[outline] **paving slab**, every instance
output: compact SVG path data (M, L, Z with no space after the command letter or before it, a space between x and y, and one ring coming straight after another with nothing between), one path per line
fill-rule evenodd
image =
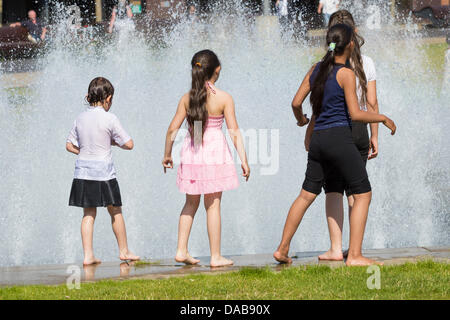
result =
M209 257L199 257L200 263L194 266L187 266L176 262L171 259L151 260L138 263L126 262L104 262L98 265L83 267L81 263L53 265L27 266L0 267L0 286L32 285L41 284L50 285L65 284L70 275L79 274L82 282L88 282L109 279L157 279L194 274L206 273L211 274L237 271L245 267L262 268L268 267L274 270L280 270L289 266L279 264L273 259L272 254L254 254L250 255L238 255L226 256L236 263L232 266L212 269L209 265ZM414 248L402 248L370 249L362 251L366 256L382 262L386 265L413 262L423 259L430 259L450 263L450 247L418 247ZM327 265L331 267L337 267L344 266L344 262L340 261L331 262L318 260L317 256L324 251L318 252L295 252L291 254L293 258L292 266L309 265Z

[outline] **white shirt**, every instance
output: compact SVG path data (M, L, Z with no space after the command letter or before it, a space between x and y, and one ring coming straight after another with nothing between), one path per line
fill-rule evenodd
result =
M339 2L341 2L338 0L320 0L320 4L324 5L322 10L323 14L330 14L330 15L337 11L338 11Z
M288 1L286 0L280 0L278 4L279 15L284 16L288 15Z
M362 54L363 67L365 74L367 82L367 84L372 81L376 81L376 71L375 66L373 61L370 57L363 55ZM362 89L360 86L358 77L356 77L356 81L357 91L358 102L360 102L362 94ZM360 105L360 109L366 111L367 111L367 106L365 105Z
M122 146L131 139L121 125L119 120L114 114L107 112L101 107L88 107L86 111L80 114L76 119L67 139L67 141L80 148L80 152L76 161L75 168L74 178L79 179L105 181L116 178L115 171L112 159L111 144L113 140L117 145Z

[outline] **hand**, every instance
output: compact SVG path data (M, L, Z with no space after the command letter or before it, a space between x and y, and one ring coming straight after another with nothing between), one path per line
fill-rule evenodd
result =
M369 155L368 160L376 158L378 154L378 138L376 137L372 137L370 138L370 142Z
M396 131L396 126L395 124L390 118L386 117L386 118L383 122L383 123L387 128L391 130L391 135L394 135Z
M308 124L310 120L308 119L306 114L303 115L301 120L297 122L297 124L299 127L303 127L304 125Z
M171 156L167 156L163 158L162 164L164 169L164 173L166 173L167 168L171 168L172 170L173 166L173 161Z
M246 179L247 182L250 176L250 169L247 163L243 163L242 165L241 163L241 167L243 171L243 175Z
M309 138L306 134L305 136L304 143L305 149L308 153L309 152L310 140L310 136Z

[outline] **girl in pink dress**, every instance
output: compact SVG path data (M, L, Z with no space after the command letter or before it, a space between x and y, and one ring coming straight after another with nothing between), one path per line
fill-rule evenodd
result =
M181 153L181 160L177 176L177 185L180 191L186 194L186 202L181 213L179 222L177 251L175 261L187 264L197 264L199 261L188 254L188 241L194 217L199 206L201 195L204 194L204 203L207 214L207 224L211 255L210 265L214 267L230 265L234 262L222 257L220 251L221 229L220 206L222 191L237 188L239 183L232 155L222 131L223 120L225 119L229 132L242 164L243 175L247 181L250 175L250 170L248 165L242 137L236 120L234 103L231 95L215 87L215 83L219 77L221 66L218 58L215 53L209 50L203 50L195 54L191 61L192 71L192 89L181 98L175 115L167 131L164 158L162 162L165 173L167 168L173 168L172 147L178 130L186 118L189 130L185 138Z

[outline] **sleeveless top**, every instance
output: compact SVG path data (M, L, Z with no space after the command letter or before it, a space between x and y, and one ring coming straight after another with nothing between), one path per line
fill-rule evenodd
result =
M334 127L347 126L351 126L351 121L346 102L344 91L340 86L336 78L337 72L346 65L335 65L332 70L325 84L321 113L316 119L315 123L314 130L321 130ZM310 87L312 88L320 67L320 62L317 64L310 77Z

